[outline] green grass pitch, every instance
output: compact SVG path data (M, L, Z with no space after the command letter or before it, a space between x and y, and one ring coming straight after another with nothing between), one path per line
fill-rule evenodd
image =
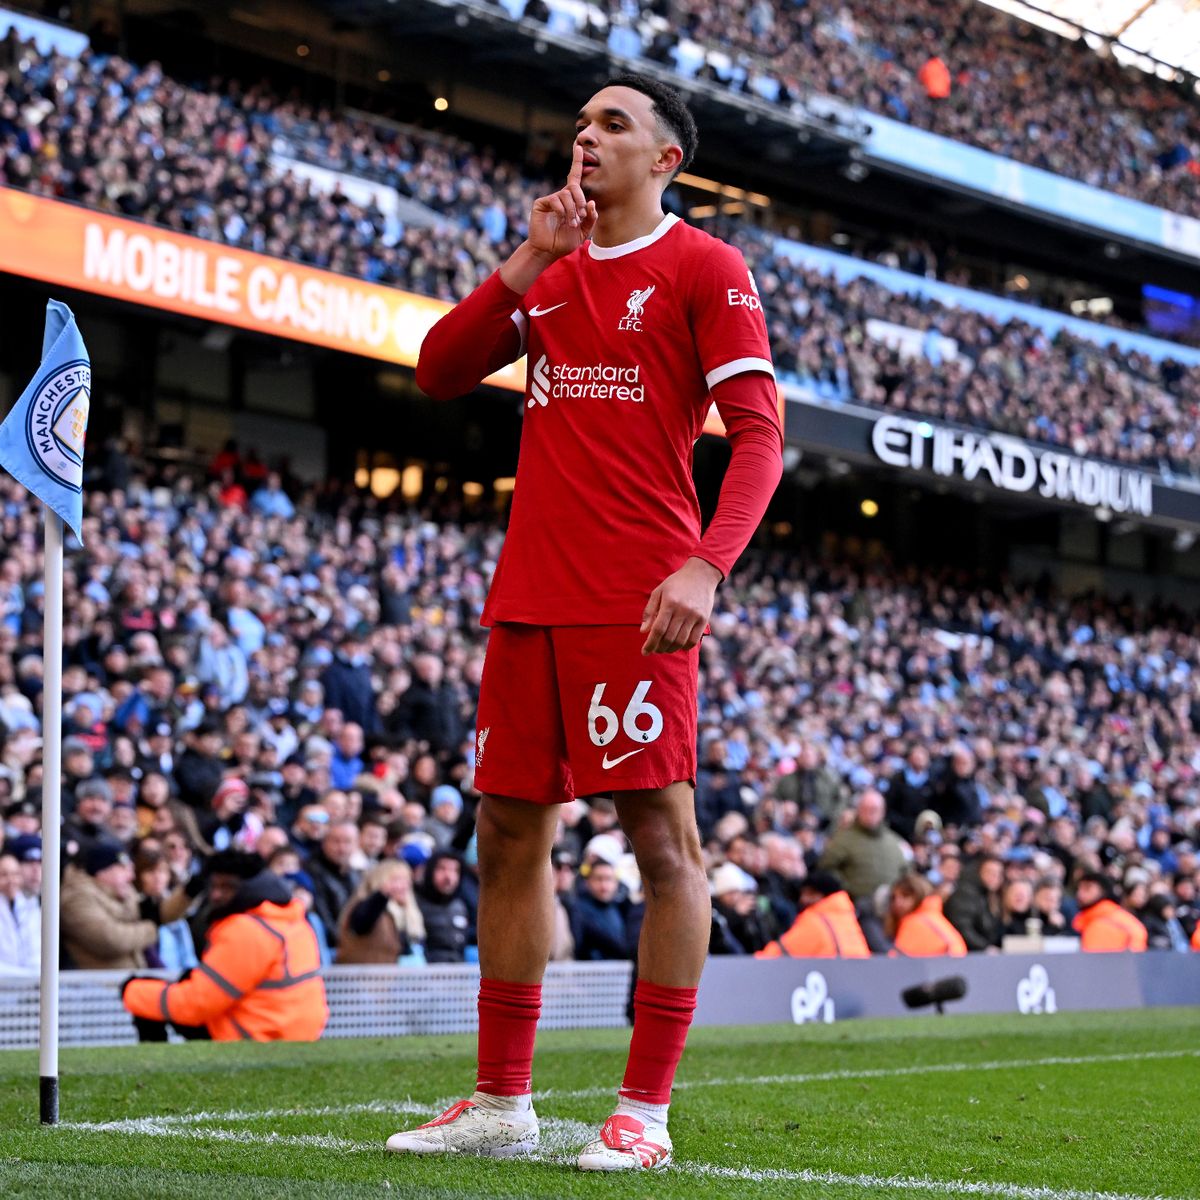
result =
M1200 1198L1200 1009L1017 1017L924 1017L818 1026L695 1030L679 1076L672 1121L676 1163L663 1172L617 1176L581 1175L571 1154L608 1113L624 1059L627 1030L542 1034L534 1067L544 1144L537 1161L396 1158L383 1153L382 1142L395 1129L427 1119L439 1105L470 1092L474 1039L445 1037L326 1042L314 1045L173 1045L63 1052L63 1126L50 1130L37 1125L37 1054L0 1052L0 1196L67 1197L407 1197L436 1200L483 1197L752 1198L859 1200L993 1197L1002 1200L1081 1200L1085 1197Z

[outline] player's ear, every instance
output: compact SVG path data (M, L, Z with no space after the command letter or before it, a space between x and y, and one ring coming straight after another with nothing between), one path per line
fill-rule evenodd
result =
M660 147L659 155L652 168L652 173L659 175L664 175L667 182L672 178L681 165L683 158L682 148L678 144L668 143Z

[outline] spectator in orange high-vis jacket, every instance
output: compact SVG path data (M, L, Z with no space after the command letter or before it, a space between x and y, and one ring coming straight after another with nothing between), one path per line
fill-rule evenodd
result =
M946 99L950 96L952 86L951 75L946 63L940 56L934 55L925 62L918 72L918 79L930 99L939 100Z
M134 976L123 985L122 1002L134 1017L142 1040L165 1040L167 1021L185 1036L229 1040L317 1040L329 1019L318 944L301 902L293 899L287 882L265 868L260 856L226 850L211 857L207 871L211 920L200 964L177 983Z
M895 946L893 954L912 957L965 956L968 951L963 937L943 914L941 897L934 892L932 884L920 874L910 873L902 877L891 889L888 914L885 923L885 930Z
M1101 872L1089 872L1081 875L1076 888L1076 899L1079 909L1072 926L1081 936L1081 949L1086 952L1115 952L1126 951L1141 952L1147 950L1148 934L1145 926L1138 918L1117 904L1113 898L1113 883Z
M870 951L858 921L853 903L841 879L834 873L818 871L810 874L800 886L799 895L802 907L791 927L777 940L770 942L754 956L761 958L791 957L796 958L865 958L870 956Z

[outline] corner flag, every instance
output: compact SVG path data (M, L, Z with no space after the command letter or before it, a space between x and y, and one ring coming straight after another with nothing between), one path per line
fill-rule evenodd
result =
M90 401L91 381L90 359L71 310L59 301L48 300L41 366L0 427L0 466L62 518L81 541L83 456Z
M41 366L0 427L0 465L41 501L45 508L45 592L43 670L43 786L42 823L43 856L40 1015L40 1119L43 1124L59 1123L58 1013L59 983L63 622L63 523L67 523L81 542L83 458L90 401L91 377L90 358L69 307L51 299L47 307Z

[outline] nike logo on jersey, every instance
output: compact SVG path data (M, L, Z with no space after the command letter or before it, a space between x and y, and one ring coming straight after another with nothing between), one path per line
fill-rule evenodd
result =
M570 302L562 302L558 304L544 308L537 306L532 307L529 311L529 318L538 317L546 315L564 306Z
M602 762L602 768L606 770L611 769L616 766L647 748L643 746L635 749L627 753L610 760L606 751Z

